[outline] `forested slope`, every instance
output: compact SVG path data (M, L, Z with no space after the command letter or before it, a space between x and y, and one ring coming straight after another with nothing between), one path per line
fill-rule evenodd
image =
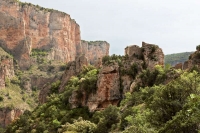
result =
M194 52L184 52L182 53L177 53L165 55L165 64L170 64L172 66L176 65L176 64L185 62L187 59L188 61L188 59L190 55L191 54Z

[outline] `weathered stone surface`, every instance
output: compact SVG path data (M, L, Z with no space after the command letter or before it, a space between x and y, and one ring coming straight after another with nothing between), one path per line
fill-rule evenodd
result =
M195 66L196 67L200 67L200 52L198 48L197 51L196 51L190 55L189 59L188 60L184 62L183 67L184 70L193 68Z
M131 84L133 81L133 80L130 76L126 75L121 77L123 89L123 94L124 94L131 91L130 88Z
M189 61L185 61L183 65L183 70L185 70L189 68L188 65L189 67Z
M97 41L91 42L83 41L81 42L80 32L80 28L78 24L67 14L58 11L52 10L51 11L41 7L30 4L21 4L12 0L0 0L0 18L1 16L0 25L0 46L4 48L8 52L14 55L14 57L18 62L21 69L25 69L29 68L32 63L30 59L31 51L33 49L41 49L49 51L47 58L49 60L58 60L64 62L74 61L76 56L83 54L88 58L89 63L96 66L100 66L102 57L109 54L109 44L104 41Z
M8 58L4 56L0 58L1 62L0 60L0 88L5 88L6 77L8 79L12 79L10 78L14 77L14 73L13 60L12 58Z
M98 76L97 86L97 90L95 94L91 94L88 99L87 104L88 108L89 106L90 111L92 111L103 108L107 107L110 104L117 105L121 98L120 89L120 81L119 68L118 64L114 64L116 65L108 66L103 66Z
M147 65L147 66L149 69L153 69L155 65L159 65L164 66L164 55L162 49L157 46L157 45L145 43L146 42L142 42L142 47L143 51L144 61Z
M164 64L164 55L162 49L158 47L158 46L154 44L150 44L143 42L142 43L142 47L140 47L135 45L127 46L125 49L125 55L126 55L133 61L131 62L136 62L140 64L143 63L145 63L146 67L150 69L154 69L155 64L156 65L160 65L163 66Z
M46 84L50 83L55 80L55 77L50 77L52 76L46 77L45 77L33 75L32 77L31 75L29 79L22 79L22 83L23 89L25 89L27 91L31 91L34 87L38 89L40 89Z
M132 56L136 56L134 55L138 56L136 55L141 56L142 55L142 51L140 47L136 45L130 45L132 46L127 46L125 49L125 55Z
M60 92L61 92L63 91L65 86L71 77L76 75L82 70L83 66L87 66L88 64L87 58L83 55L76 57L76 60L68 63L67 66L67 67L64 74L62 75L60 88Z
M44 49L50 51L49 58L53 60L59 60L65 62L67 62L75 60L76 54L80 51L76 51L76 47L80 47L80 31L79 25L75 21L71 19L69 15L64 13L53 10L52 11L48 11L34 5L30 4L26 4L22 5L14 0L0 0L0 18L1 16L0 25L0 39L1 41L0 46L4 48L6 51L10 51L18 61L21 68L24 69L28 68L30 65L30 57L31 49Z
M109 47L110 47L109 43L108 43L105 41L86 41L82 40L81 43L82 49L82 53L85 54L86 58L87 56L88 62L88 63L97 67L99 67L102 65L102 61L101 63L103 57L107 55L109 55Z
M51 84L47 84L44 86L43 87L40 91L39 96L38 100L39 98L39 103L41 104L46 102L47 100L47 96L48 96L50 92ZM53 81L52 80L52 82L53 82Z
M1 127L5 127L10 124L13 120L17 119L22 113L23 115L24 110L18 109L3 108L1 108L0 111L0 125Z

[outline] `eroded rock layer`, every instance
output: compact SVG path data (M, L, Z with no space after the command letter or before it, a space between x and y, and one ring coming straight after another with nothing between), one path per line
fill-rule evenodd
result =
M76 56L77 52L80 53L81 49L75 49L80 47L80 27L68 14L53 10L48 10L44 8L30 4L20 3L13 0L1 0L0 3L0 46L4 48L7 51L11 52L18 61L21 68L28 68L31 64L30 59L31 49L41 49L48 50L50 53L48 58L52 60L59 60L64 62L68 62L74 60Z

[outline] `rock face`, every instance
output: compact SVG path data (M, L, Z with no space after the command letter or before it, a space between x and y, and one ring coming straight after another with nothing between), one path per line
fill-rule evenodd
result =
M67 62L75 60L76 55L79 51L75 49L80 47L80 30L79 26L75 21L71 19L69 15L58 11L52 10L47 10L41 7L30 4L26 4L18 2L15 2L15 0L0 0L0 18L1 16L0 25L0 46L4 48L7 51L11 52L17 60L19 64L22 69L28 68L31 64L30 59L31 49L44 49L50 51L49 59L54 60L59 60L65 62Z
M190 55L188 60L183 63L183 68L184 70L193 68L194 66L199 67L200 67L200 50L199 46L197 46L196 51Z
M0 53L1 51L0 56L0 88L5 88L6 79L12 79L10 78L14 77L14 69L13 62L13 58L1 48L0 49Z
M62 92L65 86L71 77L76 75L81 71L83 67L88 65L88 61L86 57L84 55L80 55L82 56L76 57L76 60L68 63L67 67L64 74L63 75L61 79L60 93L61 92Z
M48 60L56 60L64 62L74 61L76 56L83 54L87 57L89 62L93 65L97 66L101 65L101 61L102 57L109 54L109 44L104 41L97 41L93 42L81 41L80 32L80 28L78 24L67 14L62 12L57 11L48 9L30 4L18 2L15 0L1 0L0 3L0 47L4 48L6 51L11 53L19 63L20 68L24 70L30 67L33 63L30 59L31 51L34 49L38 49L48 51Z
M135 45L130 45L132 46L127 46L125 49L125 55L132 56L136 56L134 55L138 56L141 56L142 54L142 50L139 46Z
M164 63L164 55L162 49L158 47L158 46L154 44L150 44L143 42L142 41L142 45L141 49L140 47L136 45L132 45L125 48L125 55L128 55L133 60L137 59L142 60L149 69L153 69L155 65L162 65L163 67Z
M113 64L109 66L102 66L102 67L98 75L97 86L96 91L92 92L93 93L87 94L84 90L81 92L82 94L81 100L77 98L78 92L76 91L73 92L69 99L69 103L70 103L72 108L75 108L81 105L83 106L87 106L88 107L90 111L100 110L106 108L109 104L116 105L118 104L121 98L120 89L120 80L119 67L117 63Z
M102 61L101 61L104 56L109 55L109 47L110 47L109 43L108 43L105 41L88 41L90 42L82 40L81 43L82 49L82 53L85 54L86 58L88 58L88 60L89 64L93 65L97 67L100 67L102 65Z
M93 111L97 109L106 108L109 104L116 105L118 104L121 98L120 89L120 79L119 68L118 64L114 64L114 65L107 66L103 66L98 76L97 86L97 90L95 94L91 94L88 99L87 104L88 108L89 106L90 111Z
M87 58L83 55L82 55L78 57L77 56L75 61L72 61L67 64L67 67L64 73L61 78L61 84L59 88L59 92L62 92L64 90L65 86L71 77L77 75L81 71L83 67L88 65L88 63ZM46 102L46 98L48 95L50 91L51 85L45 85L41 90L39 96L39 102L42 103ZM51 83L57 80L60 80L57 78L55 78L51 80Z
M147 67L151 69L152 67L153 69L155 65L160 65L164 66L164 55L162 49L157 46L157 45L145 43L146 42L142 42L142 48L144 49L143 53L144 57L144 61L147 63Z
M4 108L0 109L0 125L1 127L5 127L10 124L13 120L17 119L21 114L23 114L24 111L19 109L13 109L7 108Z
M135 45L129 46L125 49L125 54L127 55L123 57L119 57L115 56L115 59L118 58L117 60L112 60L112 58L108 59L106 63L106 60L103 65L101 67L100 71L98 75L96 91L89 94L85 93L83 88L82 95L81 99L77 99L78 92L74 91L69 99L69 103L70 103L72 108L75 108L81 105L83 106L87 106L88 107L90 111L100 110L106 108L109 104L116 105L118 104L123 97L126 92L132 92L134 91L134 87L140 82L139 78L137 78L142 71L142 70L147 69L147 68L151 70L154 69L155 65L164 65L164 55L162 51L157 45L149 44L143 42L143 44L141 48L140 47ZM68 74L64 74L70 76L74 74L75 68L76 67L72 67ZM120 60L121 64L117 61ZM65 79L69 79L69 77Z

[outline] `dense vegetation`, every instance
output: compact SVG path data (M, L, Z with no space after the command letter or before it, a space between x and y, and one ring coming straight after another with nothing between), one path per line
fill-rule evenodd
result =
M172 66L176 65L178 63L182 63L186 61L186 59L187 61L190 55L191 54L194 52L182 52L184 53L179 53L173 54L165 55L165 64L170 64Z
M198 118L200 114L200 74L196 71L190 71L186 72L181 70L176 70L168 68L163 68L157 65L153 71L148 70L143 70L139 75L141 82L136 87L132 93L128 92L118 107L110 105L109 107L104 110L93 112L88 111L87 107L83 107L78 104L77 108L71 109L70 107L69 98L74 91L79 95L75 95L80 98L81 92L85 91L89 94L95 91L98 71L95 67L90 66L84 68L82 72L77 76L72 77L65 88L65 92L59 94L57 90L60 83L59 81L52 83L51 92L48 99L48 102L39 106L32 112L27 111L17 120L12 123L6 130L7 133L17 132L20 133L25 133L29 132L34 133L42 133L40 132L49 133L61 132L72 133L105 133L109 132L138 133L153 133L160 132L158 133L174 132L193 133L198 132L199 128L200 119ZM169 81L169 74L174 79Z
M96 86L98 70L91 66L89 66L84 68L82 72L77 76L72 77L65 88L65 89L64 93L58 94L58 86L60 85L60 81L57 81L51 84L51 91L48 102L39 106L32 112L26 111L23 116L21 116L19 120L15 121L10 127L9 126L6 132L22 132L26 133L31 131L32 132L57 132L57 130L62 131L62 132L66 130L75 130L69 123L79 124L79 123L84 125L85 126L95 126L91 129L87 129L86 127L86 132L92 131L96 129L96 125L88 121L84 121L90 119L92 114L91 115L86 107L80 107L73 109L70 108L70 105L68 100L74 90L78 93L76 94L81 94L82 91L86 91L87 93L88 94L95 90ZM88 89L86 90L82 90L83 87ZM65 124L62 129L62 126L60 126ZM75 119L79 119L76 122ZM79 128L76 130L80 130Z

